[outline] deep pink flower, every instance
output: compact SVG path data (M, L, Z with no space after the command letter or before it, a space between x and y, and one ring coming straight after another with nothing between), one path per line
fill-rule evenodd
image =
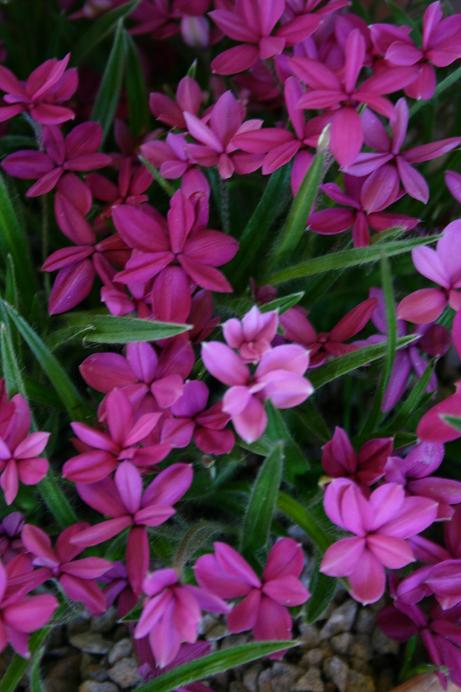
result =
M307 601L310 595L300 579L304 566L304 555L300 544L289 538L282 538L277 541L270 550L261 579L242 556L229 545L219 542L214 543L214 553L200 557L195 564L195 575L199 585L222 599L242 599L232 609L227 618L228 630L233 633L251 630L256 640L282 640L291 638L292 621L288 608L301 605Z
M25 551L21 538L21 534L25 519L21 512L12 512L4 517L0 524L0 557L4 564L8 563L12 559Z
M296 76L310 88L299 100L297 106L310 110L326 109L331 115L330 147L335 159L343 166L349 166L356 161L364 140L363 126L357 107L364 104L390 119L393 112L393 105L385 95L398 91L412 80L412 68L400 67L386 69L368 78L358 87L357 81L366 59L366 46L364 37L359 29L352 29L347 37L344 48L345 54L345 63L344 70L340 76L319 61L310 58L298 57L291 58L290 64Z
M26 195L30 197L39 196L50 192L57 184L66 171L85 172L105 167L111 163L111 157L96 150L101 146L102 136L102 129L99 123L93 122L85 122L74 127L65 137L58 126L49 126L44 128L43 137L44 151L22 150L9 155L2 161L2 167L8 174L21 179L37 181L28 189Z
M402 98L397 101L393 112L390 116L392 135L388 135L383 125L377 116L369 110L365 110L361 117L365 143L375 151L360 153L353 164L347 166L346 172L351 175L362 177L371 174L369 184L373 184L374 178L381 167L391 163L395 167L405 192L412 197L426 204L429 198L429 188L425 179L416 169L413 164L421 163L432 160L447 153L461 144L461 137L453 137L418 146L402 151L407 132L409 119L409 111L406 99Z
M97 545L118 535L124 530L129 529L126 552L127 573L131 586L137 595L141 592L143 580L149 567L150 555L147 527L154 527L162 524L175 514L174 505L180 500L190 487L193 475L191 464L175 464L160 472L144 491L141 473L131 462L124 462L118 466L114 479L106 479L93 484L77 484L77 491L84 502L100 513L111 518L88 528L84 528L69 539L71 543L81 548Z
M167 96L160 92L151 92L149 99L149 106L152 113L155 117L170 126L180 129L186 129L187 126L184 117L184 111L197 116L204 99L204 95L198 83L193 78L186 76L179 81L176 91L175 100Z
M300 344L309 350L311 359L310 363L311 367L316 367L322 364L330 356L336 357L350 352L359 347L353 343L349 344L345 343L363 329L368 322L376 306L377 302L375 298L369 298L356 306L343 317L330 332L317 332L307 317L307 311L300 307L290 308L279 318L284 331L284 335L287 340Z
M398 317L416 324L426 324L434 321L440 316L447 305L457 311L461 309L461 278L461 220L456 220L445 227L442 237L438 241L435 249L425 246L417 247L412 250L412 260L418 272L441 287L420 289L406 296L399 304L397 310Z
M455 171L447 170L444 175L446 184L449 190L452 195L457 201L461 203L461 174Z
M150 33L157 39L166 39L176 34L179 30L181 26L181 21L183 17L199 17L207 12L210 4L210 0L142 0L135 10L129 17L136 22L135 26L131 29L131 33L135 35Z
M194 164L188 152L188 145L185 134L177 134L170 132L167 135L165 140L154 139L147 141L141 145L140 150L142 156L156 168L158 168L161 176L167 179L176 179L182 177Z
M275 29L285 10L285 0L235 0L235 6L233 10L218 9L210 12L210 16L225 35L242 44L227 50L216 57L212 63L212 70L218 74L229 75L244 71L255 65L259 59L264 60L281 54L285 47L293 45L311 35L319 27L321 17L307 12L297 16L280 27Z
M273 348L265 352L253 374L239 355L226 345L219 342L204 342L202 346L202 359L207 370L217 379L230 387L224 395L222 409L230 415L237 433L248 443L254 442L262 435L267 425L267 415L264 408L264 401L269 399L276 408L284 409L295 407L307 399L313 391L312 384L303 376L309 364L309 352L299 345L284 345Z
M433 523L437 514L438 504L432 500L418 497L406 497L402 486L394 483L388 483L379 487L367 499L354 482L344 479L335 479L328 485L324 498L325 511L334 524L356 535L338 541L328 548L323 557L320 568L322 572L331 576L344 576L348 578L352 596L361 603L366 604L376 602L383 595L385 587L385 568L396 569L406 566L415 559L410 545L407 540L421 532Z
M159 677L162 673L166 673L183 664L200 658L211 653L212 649L211 644L207 641L200 640L192 644L185 643L181 645L178 654L172 662L163 668L160 668L156 663L149 642L149 636L142 639L134 639L134 644L136 655L141 665L139 671L144 680L150 680ZM177 692L210 692L210 687L206 684L196 682L177 688Z
M135 205L140 205L148 202L148 195L145 194L149 187L152 181L152 176L145 166L133 165L132 161L128 158L123 158L119 164L117 185L101 174L93 173L86 177L86 181L95 199L104 202L106 205L105 209L97 217L98 222L102 222L111 217L113 209L120 204Z
M108 608L116 603L118 616L122 617L130 612L136 605L138 598L131 587L128 580L128 574L125 566L121 561L116 561L110 570L103 575L101 581L104 585L104 594Z
M142 447L140 446L154 430L162 414L157 412L147 413L135 420L132 404L123 390L115 387L108 395L105 404L107 431L91 428L81 422L72 422L71 427L78 439L77 446L81 453L65 462L62 469L62 476L77 483L92 484L102 480L111 474L121 462L128 460L142 467L149 467L161 461L170 452L170 446L166 444L148 444Z
M62 60L52 59L46 61L40 65L33 71L25 82L19 81L11 71L4 66L0 66L0 90L5 92L0 107L0 123L8 120L22 112L28 113L35 121L43 125L56 125L72 119L76 116L71 109L60 104L71 99L78 86L78 74L76 68L66 70L71 54L67 54Z
M163 668L174 661L178 654L182 643L193 643L197 640L199 624L202 616L201 610L206 610L217 613L224 613L228 611L228 606L223 600L202 588L187 584L182 584L175 569L168 568L158 570L145 578L143 586L144 592L147 596L140 619L137 624L134 634L134 639L141 639L148 636L151 649L158 667Z
M383 476L386 462L393 450L393 438L377 438L367 441L357 453L353 448L348 435L344 429L336 427L332 439L323 445L321 462L324 471L330 478L339 478L343 477L352 479L365 489L373 484Z
M264 313L260 311L258 307L254 306L251 310L246 313L242 320L232 318L223 323L223 334L227 344L233 349L237 350L242 359L247 363L257 363L261 358L271 347L271 343L274 339L276 335L279 321L277 312L273 311Z
M63 590L71 600L82 602L92 614L98 614L106 612L106 599L95 581L104 574L112 567L112 563L107 560L96 557L89 557L76 560L75 557L81 552L83 548L73 546L71 539L89 525L84 523L79 523L69 527L62 532L57 539L55 548L53 548L49 537L42 529L27 523L22 532L22 539L25 547L34 557L34 565L47 568L50 578L58 580Z
M448 424L444 419L444 416L448 416L461 417L461 381L455 382L456 392L438 403L426 412L419 421L416 432L418 437L424 441L444 444L444 443L458 439L461 435L461 431Z

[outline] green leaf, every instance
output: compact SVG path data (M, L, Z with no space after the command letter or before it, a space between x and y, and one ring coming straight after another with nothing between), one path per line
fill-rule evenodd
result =
M273 516L276 506L279 489L282 477L284 457L283 450L283 442L278 442L261 467L253 484L246 513L243 521L241 543L241 550L249 559L260 550L265 548L269 539L271 525Z
M11 331L8 322L4 321L0 326L0 343L1 365L2 374L5 381L7 391L10 395L20 393L26 397L26 391L22 376L21 370L12 341Z
M308 623L314 623L319 619L331 602L335 595L338 583L336 579L323 574L319 570L321 560L317 559L312 574L309 586L311 595L305 607L306 618Z
M112 126L119 101L125 70L127 54L127 44L123 25L123 21L119 18L112 47L101 82L94 104L91 116L92 120L99 121L103 129L103 141L106 138Z
M278 499L278 508L283 513L291 520L304 530L322 554L332 544L333 540L316 518L315 515L288 494L281 492Z
M409 252L416 247L433 243L439 239L441 235L382 243L378 243L362 248L356 248L344 250L308 259L295 265L280 270L268 276L264 280L271 284L278 284L327 272L361 266L368 263L379 261L383 256L390 257Z
M461 432L461 417L454 416L450 415L440 415L443 421L456 430L460 432Z
M356 350L339 357L335 358L326 364L309 372L309 378L311 382L316 390L336 379L358 368L369 364L386 356L388 349L387 342L383 342ZM420 338L419 335L410 335L401 337L397 341L397 349L403 348L413 342Z
M81 335L84 328L83 341L88 342L106 344L123 344L131 342L152 341L166 339L185 332L191 329L192 325L152 321L146 319L127 317L120 317L82 312L77 312L68 316L66 320L70 326L75 328Z
M239 666L284 650L297 646L297 641L281 641L253 642L234 647L221 650L176 667L143 685L136 688L137 692L167 692L195 681L201 680L225 671L234 669Z
M98 18L90 23L88 27L82 34L82 36L72 52L73 62L78 65L85 60L93 49L107 37L116 29L119 20L123 19L135 10L141 0L132 0L103 14Z
M69 415L73 419L80 417L82 410L83 401L68 374L41 338L31 327L28 323L14 308L4 301L0 301L11 321L33 354L38 363L50 381Z
M125 37L127 53L126 58L126 75L125 84L127 97L128 113L128 120L132 133L136 137L145 131L149 123L150 116L148 106L148 94L143 71L138 50L131 36L125 31Z
M36 651L31 665L29 679L29 684L30 692L44 692L45 689L41 677L41 664L42 658L45 652L45 648L43 646Z
M270 176L263 193L254 211L246 225L239 240L239 251L235 259L227 266L228 274L234 286L245 284L250 271L254 271L254 268L261 256L268 247L270 240L269 232L278 217L285 211L290 199L290 166L284 166Z
M331 433L327 424L324 418L318 409L312 397L310 397L307 401L293 411L294 416L300 424L304 427L321 442L324 443L328 441L331 437Z
M301 301L305 294L304 291L299 291L273 300L260 306L260 311L264 313L269 311L278 310L279 314L282 314L292 307L296 305Z
M325 173L325 155L319 151L315 157L293 201L286 221L278 237L277 237L272 256L273 262L277 262L283 257L290 255L297 247L305 231L308 217L318 194L319 189Z

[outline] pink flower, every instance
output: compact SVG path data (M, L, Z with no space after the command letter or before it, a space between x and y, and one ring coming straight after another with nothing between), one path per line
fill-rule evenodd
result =
M44 128L43 139L44 151L22 150L9 155L2 161L2 167L8 174L21 179L36 179L35 183L29 188L26 194L29 197L44 195L52 190L66 171L84 172L105 167L111 163L110 156L97 152L102 140L102 129L98 122L85 122L75 127L65 138L58 126L51 126Z
M160 92L151 92L149 99L149 106L152 113L155 117L170 126L180 129L186 129L186 122L184 118L184 112L188 112L194 115L198 115L201 106L204 99L204 95L198 83L190 77L186 76L179 81L176 93L176 99L174 100Z
M455 383L456 389L455 393L451 395L431 408L423 415L418 424L416 432L418 437L425 442L444 443L458 439L461 435L461 431L455 428L443 420L444 416L448 416L461 417L461 380Z
M218 613L227 613L228 607L222 599L208 593L205 589L187 584L182 584L175 569L167 568L155 571L144 579L143 589L147 597L139 620L134 633L134 638L139 639L148 636L151 649L158 667L163 668L172 662L177 657L182 643L193 643L197 640L199 624L202 616L202 609Z
M21 536L22 529L24 525L24 516L19 512L12 512L4 517L0 524L0 557L6 565L11 559L24 552L24 547L22 543Z
M238 350L240 356L247 363L257 363L261 358L271 347L271 343L274 339L276 335L279 321L277 312L273 311L264 313L260 311L258 307L254 306L241 320L234 318L230 319L223 323L223 335L228 345L233 349Z
M414 555L407 540L430 526L436 518L438 506L433 500L416 497L407 498L401 485L390 483L378 487L367 500L353 481L338 478L328 485L324 498L324 505L327 515L334 524L356 535L338 541L328 548L321 562L320 571L331 576L348 577L353 598L364 604L373 603L383 596L385 585L385 568L398 569L414 561Z
M452 195L457 201L461 203L461 174L455 171L447 170L445 173L445 182L449 190Z
M251 630L256 640L282 640L291 638L292 621L288 608L301 605L307 601L311 594L299 579L304 567L304 555L300 544L289 538L282 538L277 541L270 550L261 579L242 556L229 545L219 542L214 543L214 553L200 557L195 564L195 576L201 587L224 599L241 599L232 609L227 618L228 630L233 633Z
M264 409L264 400L270 400L275 407L283 409L297 406L308 398L314 389L309 381L303 377L309 363L309 352L297 345L283 345L266 351L260 360L253 374L239 355L226 345L219 342L204 342L202 346L202 359L207 370L217 379L230 387L226 392L223 399L223 411L230 415L237 433L248 443L255 442L263 433L267 424L267 415Z
M22 112L28 113L35 121L43 125L56 125L75 118L74 112L61 104L71 99L78 86L78 76L76 68L66 70L71 54L67 54L62 60L52 59L46 61L40 65L33 71L25 82L19 81L11 71L4 66L0 66L0 90L4 92L3 100L0 106L0 123L8 120Z
M142 467L149 467L161 461L170 452L170 446L166 444L150 444L140 447L153 431L161 417L161 413L147 413L135 420L132 405L123 390L115 388L107 396L105 404L107 432L92 428L83 423L73 422L71 426L78 439L77 445L82 453L66 461L62 469L62 476L77 483L92 484L102 480L115 471L120 462L129 460Z
M457 311L461 308L461 292L457 289L461 288L461 221L457 219L444 228L442 239L438 240L435 250L425 245L412 250L412 260L418 272L441 287L420 289L406 296L399 304L397 308L397 314L399 318L418 324L426 324L434 321L440 316L447 305Z
M34 557L34 565L46 567L50 578L57 579L66 595L72 600L82 602L92 614L104 613L106 609L106 601L104 595L97 586L96 580L104 574L112 567L112 563L104 559L96 557L89 557L76 560L74 559L83 549L72 545L72 538L89 525L83 523L71 525L59 535L54 550L48 536L44 531L30 524L25 525L22 532L22 539L25 547Z
M392 452L393 444L393 438L376 438L368 441L363 445L358 453L355 452L346 431L336 426L332 439L322 446L322 457L321 461L323 469L330 478L349 478L355 481L366 490L367 486L371 486L383 476L386 462Z
M189 155L188 150L188 145L185 134L175 134L171 132L166 135L166 140L152 139L142 144L140 148L141 155L156 168L158 168L161 176L167 179L176 179L182 177L194 164Z
M347 166L346 170L348 174L361 177L371 174L368 184L373 185L379 169L387 164L391 164L395 167L405 192L412 197L426 204L429 198L429 190L426 180L415 168L413 164L420 163L434 159L447 153L461 144L461 137L453 137L418 146L402 151L407 132L409 119L409 111L406 99L402 98L397 101L393 112L390 116L392 134L390 138L378 117L368 109L362 114L361 119L365 143L375 151L359 154L353 164Z
M152 182L152 176L145 166L135 166L129 158L123 158L119 164L117 185L99 173L92 173L86 177L86 182L90 189L95 199L104 202L107 206L97 217L98 223L102 224L107 219L111 217L113 209L117 206L122 204L133 205L142 205L148 201L148 195L145 194L147 190Z
M129 584L127 570L122 562L116 561L110 570L104 574L101 580L104 585L104 595L106 600L107 608L111 607L116 601L118 616L122 617L130 612L136 605L138 598Z
M112 518L88 528L84 528L70 538L72 545L80 546L80 550L86 547L97 545L118 535L124 530L129 529L126 552L127 573L130 584L136 594L140 594L143 580L149 567L150 555L147 527L154 527L162 524L175 514L174 505L180 500L190 487L193 475L191 464L175 464L160 472L152 482L143 490L142 476L138 469L129 462L124 462L118 466L113 480L106 479L93 484L77 484L77 491L84 502L100 513Z
M285 0L235 0L235 9L231 10L219 9L210 12L210 16L225 35L242 44L225 51L215 58L212 63L212 70L218 74L229 75L244 71L255 65L259 59L264 60L281 54L286 46L290 46L310 36L318 27L320 23L320 17L307 13L298 16L275 30L276 25L283 15L285 8Z

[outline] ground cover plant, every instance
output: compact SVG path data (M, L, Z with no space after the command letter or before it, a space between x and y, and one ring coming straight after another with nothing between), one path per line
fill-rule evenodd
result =
M31 689L41 691L41 657L52 626L84 610L96 616L113 604L131 631L144 681L139 690L212 690L205 678L262 657L282 658L295 645L300 623L317 621L342 585L361 604L383 603L377 619L385 633L406 645L404 677L425 660L443 683L461 683L461 388L458 380L461 351L461 182L461 14L451 2L374 3L322 0L11 0L2 4L0 31L0 265L0 649L11 653L0 689L9 692L29 673ZM249 632L247 644L218 650L204 637L201 621L210 612L220 615L229 633ZM294 525L306 533L308 549L292 538Z

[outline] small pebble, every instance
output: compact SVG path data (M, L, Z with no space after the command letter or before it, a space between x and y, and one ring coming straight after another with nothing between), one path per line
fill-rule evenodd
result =
M111 648L112 644L111 642L106 640L98 633L87 631L71 635L69 639L70 643L76 648L86 653L101 655L107 654Z
M77 692L118 692L118 689L116 685L110 682L99 682L91 680L87 680L80 685Z
M119 660L128 656L132 653L132 643L129 638L125 638L116 642L109 652L108 659L109 664L112 665Z
M109 669L108 674L111 680L123 689L124 689L137 685L141 680L138 670L138 664L134 658L122 658L111 668Z
M359 611L358 615L355 628L358 633L363 634L368 634L372 632L375 626L375 614L368 608L363 608Z
M342 655L346 654L349 650L353 641L353 638L352 634L348 632L344 632L336 635L331 638L330 642L332 649L335 653L342 654Z
M300 635L299 639L303 648L313 648L319 643L320 639L320 634L318 629L314 625L302 623L300 627Z
M355 657L363 659L367 661L373 659L373 650L371 644L370 637L366 635L357 635L350 648L350 653L351 657Z
M372 638L372 645L375 650L376 651L381 654L397 654L399 650L399 643L396 641L388 638L380 629L376 629L373 633Z
M328 639L337 634L350 631L352 627L357 611L358 606L353 600L347 600L340 606L335 609L330 616L320 632L320 639Z
M319 648L314 648L309 651L305 654L301 660L302 664L306 663L309 665L305 667L312 665L317 665L321 663L325 656L325 654L323 650Z
M351 670L348 677L346 689L346 692L375 692L376 688L372 677L364 675L356 671Z
M106 681L108 677L107 669L93 657L91 655L84 653L81 658L80 673L82 680L94 680L100 682Z
M321 674L319 669L315 667L311 667L295 684L292 689L297 692L324 692L325 687L321 677Z
M104 613L98 616L92 618L90 626L91 631L103 634L110 632L114 627L118 619L118 616L115 608L111 607Z
M327 677L336 685L340 692L345 692L347 684L349 669L346 663L341 658L334 656L325 660L323 664L323 669Z
M253 665L244 672L243 678L243 682L248 692L258 692L257 680L262 668L260 665Z

